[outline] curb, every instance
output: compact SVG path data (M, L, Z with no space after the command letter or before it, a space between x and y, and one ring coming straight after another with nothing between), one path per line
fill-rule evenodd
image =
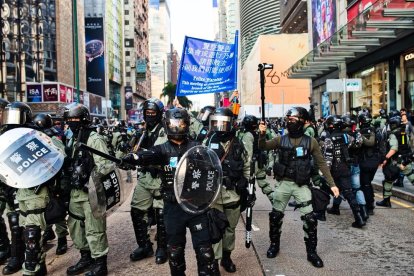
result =
M407 201L414 202L414 194L410 193L400 189L397 188L399 187L393 187L392 191L393 195L394 196L402 199ZM378 191L382 193L383 189L383 188L382 184L372 182L373 187L375 191Z

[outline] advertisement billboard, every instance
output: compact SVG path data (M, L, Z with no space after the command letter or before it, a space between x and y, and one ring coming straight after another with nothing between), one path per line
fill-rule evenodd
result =
M125 86L125 109L128 110L132 109L133 105L133 91L131 86Z
M56 83L52 83L54 84L43 84L43 102L57 102L59 101L58 84Z
M36 102L42 102L42 88L41 84L27 84L27 102L35 103Z
M87 84L87 91L105 97L105 56L104 31L103 18L99 17L93 18L85 18L85 52L86 62Z
M110 80L118 84L122 85L123 67L122 68L123 58L123 27L122 12L123 14L122 3L124 1L118 0L106 0L106 6L107 8L105 13L106 41L108 64L108 76Z
M312 16L313 20L312 24L312 28L313 46L314 48L321 43L332 36L336 30L336 20L337 22L336 13L336 0L312 0Z

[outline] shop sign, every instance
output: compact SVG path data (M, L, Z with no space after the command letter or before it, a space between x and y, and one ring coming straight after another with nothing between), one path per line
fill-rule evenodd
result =
M408 53L410 54L406 54L404 57L404 60L407 61L414 59L414 53Z

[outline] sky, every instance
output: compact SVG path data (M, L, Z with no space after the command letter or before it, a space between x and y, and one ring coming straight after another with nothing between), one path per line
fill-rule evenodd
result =
M171 27L171 41L181 58L182 55L182 50L185 36L187 36L210 40L214 40L214 20L216 13L212 6L212 0L169 0L170 5ZM214 105L214 94L202 94L204 95L191 96L187 97L193 102L193 109L198 110L207 105Z

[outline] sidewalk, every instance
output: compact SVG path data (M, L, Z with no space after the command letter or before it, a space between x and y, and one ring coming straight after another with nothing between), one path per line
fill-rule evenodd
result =
M414 203L414 186L405 176L404 181L404 187L398 187L394 186L393 189L393 196L409 201ZM379 167L372 183L375 190L381 193L382 195L383 185L382 187L382 182L384 178L381 167L380 169Z

